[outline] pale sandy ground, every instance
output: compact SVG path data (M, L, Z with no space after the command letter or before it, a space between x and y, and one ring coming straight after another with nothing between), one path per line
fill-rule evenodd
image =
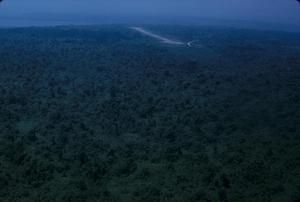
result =
M175 40L169 39L159 35L155 34L144 29L140 27L132 27L130 28L141 33L148 36L156 39L159 40L164 43L175 45L187 45L187 43Z
M200 41L196 40L191 41L187 42L184 42L177 40L170 39L154 33L146 30L144 28L140 27L129 27L132 29L145 35L156 39L162 42L163 43L174 45L180 45L182 46L203 48L202 44L197 43Z

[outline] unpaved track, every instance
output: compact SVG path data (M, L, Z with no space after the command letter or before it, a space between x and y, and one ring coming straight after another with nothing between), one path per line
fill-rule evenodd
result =
M130 28L141 33L148 36L156 39L159 40L164 43L174 45L185 45L183 46L187 45L187 43L175 40L169 39L159 35L155 34L144 29L140 27L132 27Z

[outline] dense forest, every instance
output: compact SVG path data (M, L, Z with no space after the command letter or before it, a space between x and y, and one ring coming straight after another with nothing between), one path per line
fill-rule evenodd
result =
M0 29L0 201L44 202L67 201L71 202L122 201L152 202L239 201L252 201L297 202L300 198L300 34L294 33L248 30L218 27L166 26L147 26L150 30L186 41L197 40L197 46L191 47L166 45L138 33L125 26L64 26L60 27Z

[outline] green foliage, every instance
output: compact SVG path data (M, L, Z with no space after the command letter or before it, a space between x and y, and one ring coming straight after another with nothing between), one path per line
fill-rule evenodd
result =
M0 196L0 201L92 201L194 201L298 201L300 196L300 123L300 57L300 36L292 33L268 32L207 27L152 26L148 27L158 32L175 35L183 40L197 39L202 46L192 48L163 45L122 26L98 26L92 27L72 27L0 29Z

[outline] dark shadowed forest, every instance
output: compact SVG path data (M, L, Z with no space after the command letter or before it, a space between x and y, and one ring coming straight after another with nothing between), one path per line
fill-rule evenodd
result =
M193 47L167 45L140 34L124 26L63 26L48 28L14 28L0 29L0 201L17 202L56 202L65 201L74 202L119 201L130 202L186 202L223 202L246 201L299 202L300 196L300 35L296 33L263 31L203 26L145 26L150 30L185 41L196 40L198 45Z

